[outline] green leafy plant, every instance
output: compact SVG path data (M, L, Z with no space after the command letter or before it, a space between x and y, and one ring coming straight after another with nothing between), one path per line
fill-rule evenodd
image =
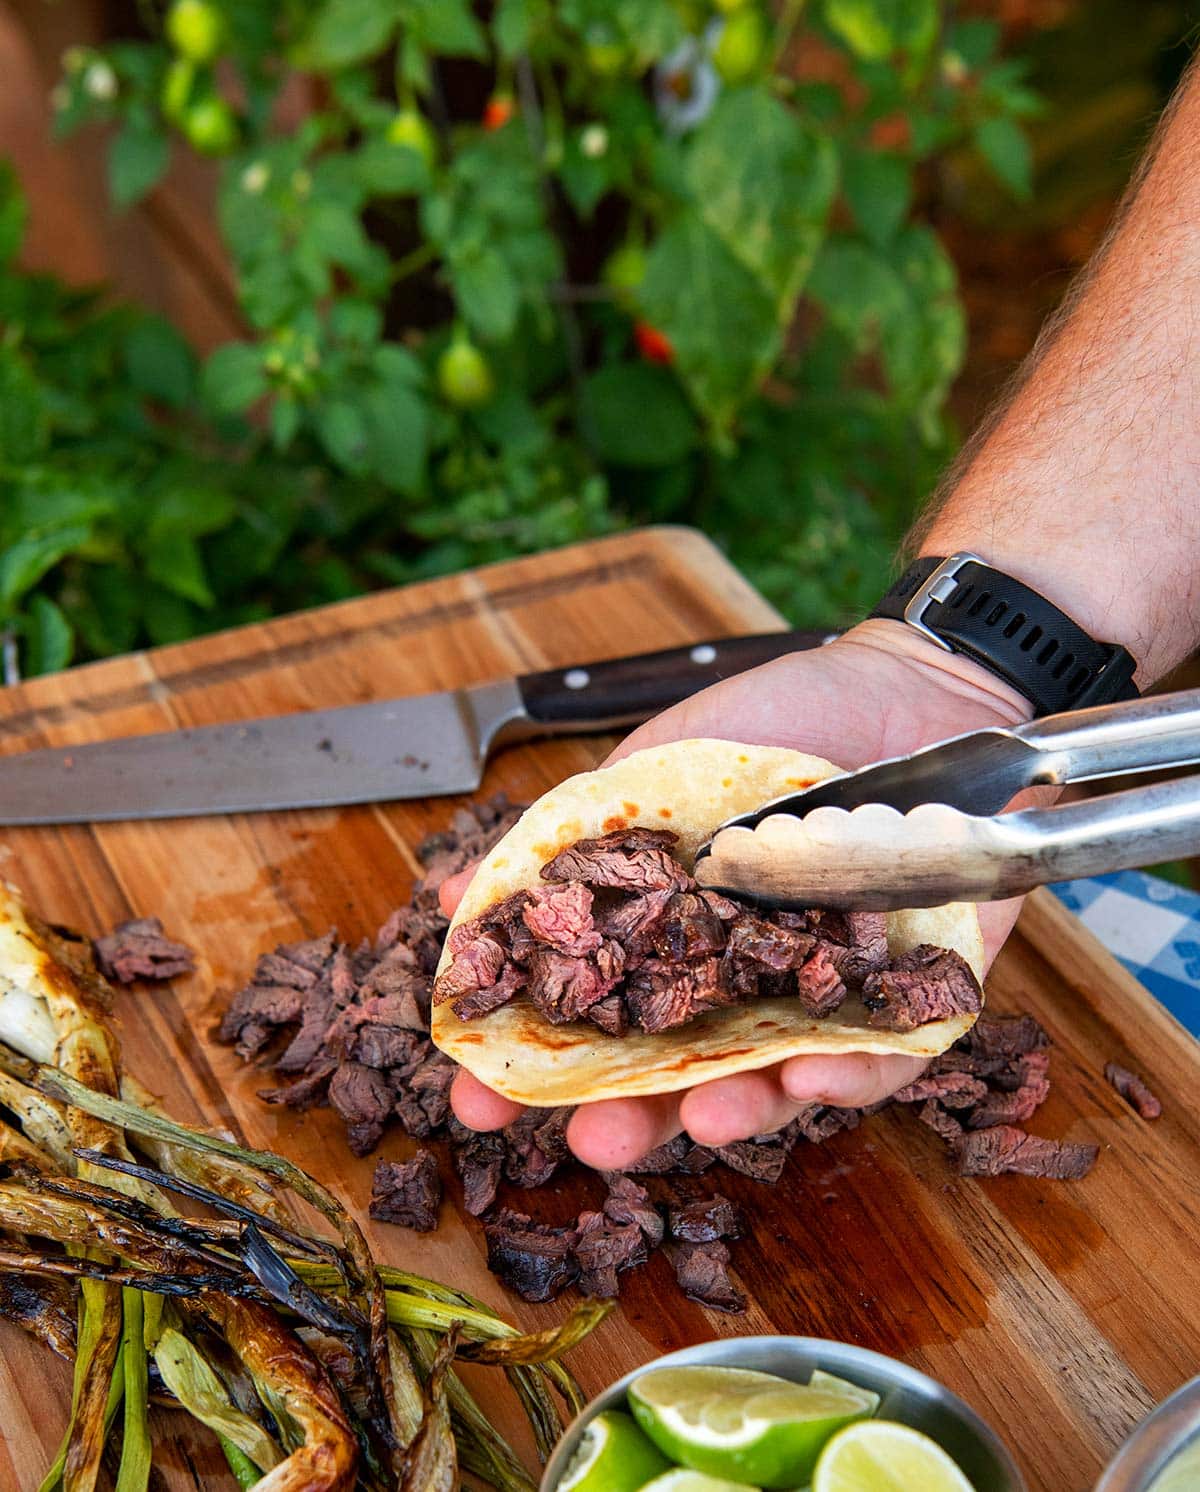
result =
M336 0L279 6L264 0L178 0L135 38L67 53L55 98L59 130L108 126L110 194L120 210L152 191L180 147L220 160L219 224L234 267L246 332L202 364L164 321L16 270L23 202L11 176L0 190L0 622L29 672L422 576L647 521L698 521L798 623L852 618L881 588L891 546L953 445L944 402L963 355L964 319L950 260L919 208L931 161L970 144L1011 192L1029 192L1030 154L1019 121L1039 107L1018 61L998 57L995 25L953 18L948 0L787 0L770 13L761 0L496 0ZM279 89L294 70L313 78L313 109L290 131L278 126Z

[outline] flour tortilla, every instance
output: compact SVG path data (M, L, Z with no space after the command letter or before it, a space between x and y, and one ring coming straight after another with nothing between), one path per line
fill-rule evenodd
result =
M616 1097L670 1092L725 1075L760 1068L806 1053L905 1053L932 1057L948 1048L974 1024L974 1016L958 1016L902 1033L872 1028L860 999L851 995L837 1012L821 1021L809 1017L795 998L764 999L704 1014L684 1026L655 1034L635 1030L616 1038L583 1021L554 1026L521 996L485 1016L463 1022L447 1003L433 1007L432 1034L435 1044L492 1089L522 1104L548 1107ZM680 838L673 851L689 869L696 849L724 819L839 772L830 762L787 749L699 739L648 748L610 766L567 779L535 802L481 863L453 919L452 928L470 921L513 892L542 884L540 868L564 846L634 825L674 831ZM984 951L975 906L962 903L888 914L888 943L894 955L925 942L959 952L982 982ZM447 943L438 972L451 962Z

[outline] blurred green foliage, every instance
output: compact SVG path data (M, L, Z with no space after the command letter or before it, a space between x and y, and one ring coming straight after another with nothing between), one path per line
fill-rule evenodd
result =
M787 0L769 14L758 0L501 0L487 8L456 0L183 0L160 33L67 54L55 100L60 131L98 122L110 127L109 184L117 211L152 191L177 147L220 158L219 223L234 269L247 334L201 364L165 321L16 269L24 203L11 173L0 182L0 626L18 641L26 673L209 629L648 521L699 522L797 623L828 624L859 613L883 588L890 550L954 445L944 403L963 356L964 319L953 268L933 228L913 210L920 174L947 152L972 152L1001 191L1030 195L1030 148L1021 122L1040 110L1021 61L998 55L998 29L943 0ZM279 88L295 69L319 78L320 105L290 133L277 126ZM819 82L791 65L798 46L824 59Z

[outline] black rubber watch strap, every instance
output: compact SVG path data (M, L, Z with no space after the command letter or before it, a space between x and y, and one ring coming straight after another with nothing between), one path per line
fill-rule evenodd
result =
M944 647L971 657L1030 699L1036 716L1139 697L1132 680L1137 663L1123 646L1094 640L1064 613L1037 592L974 555L960 554L947 558L925 557L916 561L882 599L871 615L906 621Z

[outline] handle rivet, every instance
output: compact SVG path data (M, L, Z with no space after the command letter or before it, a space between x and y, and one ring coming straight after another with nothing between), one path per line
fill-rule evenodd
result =
M574 668L565 673L563 681L566 687L573 690L584 689L590 682L590 676L587 670L579 668Z
M697 664L711 664L716 658L716 648L709 644L702 644L692 648L690 655L691 661Z

